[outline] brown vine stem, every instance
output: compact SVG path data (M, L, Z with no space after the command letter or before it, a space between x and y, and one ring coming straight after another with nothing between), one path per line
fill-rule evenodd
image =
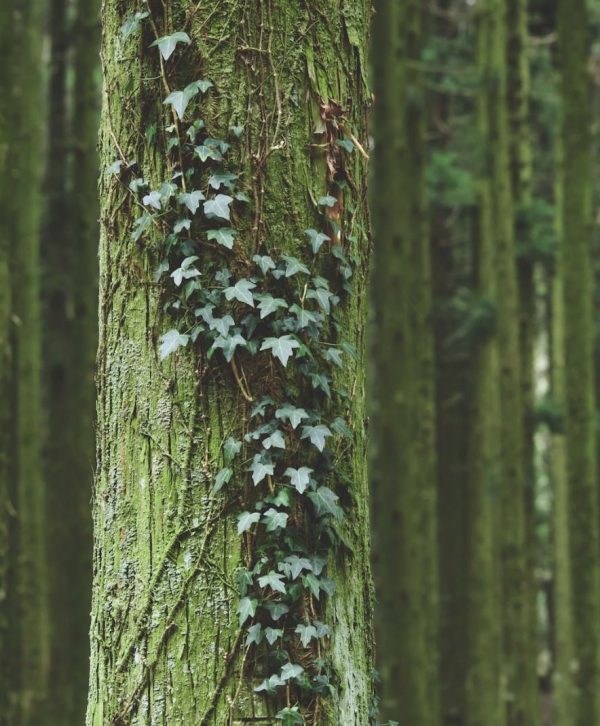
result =
M243 379L240 375L236 360L234 355L231 361L231 366L235 379L242 394L245 399L249 402L254 402L254 399L244 383Z

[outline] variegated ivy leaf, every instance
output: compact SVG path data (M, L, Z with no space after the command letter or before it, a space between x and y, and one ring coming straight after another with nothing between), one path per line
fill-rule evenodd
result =
M245 597L240 600L237 610L239 617L239 622L240 628L249 618L254 617L257 608L258 602L256 599L252 599L247 597Z
M273 508L269 508L262 516L262 521L265 523L267 532L272 532L278 529L283 529L287 526L288 514L277 510Z
M332 433L328 427L322 424L319 424L314 426L303 426L301 439L309 438L312 444L321 452L322 452L325 446L325 438L332 436Z
M310 270L301 262L296 258L292 256L284 255L282 257L286 263L285 276L290 277L299 273L310 274Z
M317 254L323 243L327 241L330 241L330 237L323 233L311 228L304 231L308 237L310 242L313 253Z
M217 161L221 161L223 159L221 151L217 148L215 146L209 145L205 143L195 147L194 151L196 155L200 158L203 163L210 159Z
M224 485L228 483L232 476L233 470L227 467L220 470L216 477L214 486L213 487L213 493L216 493L220 491Z
M266 449L275 448L286 449L285 440L283 435L281 431L276 430L267 437L262 441L262 446Z
M265 630L265 635L267 642L272 646L277 640L283 636L283 630L274 628L267 627Z
M266 256L254 255L252 259L259 267L264 276L267 274L269 270L275 269L276 266L275 263L270 256Z
M310 475L313 471L313 469L306 467L302 467L298 468L288 467L283 474L289 478L291 483L301 495L306 490L310 482Z
M311 625L298 624L294 632L300 636L300 640L304 648L307 648L310 643L311 639L317 638L317 631L315 627Z
M308 495L312 502L318 515L321 516L329 514L339 521L343 518L343 509L338 505L339 498L332 490L325 486L321 486L315 492L309 492Z
M208 182L211 187L216 190L219 190L221 186L225 186L229 189L233 189L233 183L239 178L237 174L226 172L217 172L210 176Z
M235 299L252 307L254 307L254 298L251 290L255 288L257 285L250 280L244 278L240 280L233 286L226 288L224 292L225 296L228 301Z
M302 420L309 418L309 416L305 409L296 407L289 403L286 403L275 411L275 417L281 420L288 421L295 430Z
M267 293L265 294L256 295L256 297L259 301L260 318L263 319L269 315L276 312L278 309L287 308L288 306L287 302L281 298L275 298Z
M270 460L266 460L259 454L254 456L252 464L247 468L252 474L253 482L256 487L265 477L274 475L274 465Z
M304 672L304 668L298 664L286 663L282 668L280 676L282 680L286 681L292 679L298 678Z
M290 335L286 335L279 337L268 337L264 339L260 349L262 351L267 350L271 350L273 356L280 360L284 367L286 367L289 359L293 354L293 350L299 348L300 344L295 338Z
M329 195L327 195L320 198L319 198L318 202L319 206L332 207L336 205L337 201L338 200L334 197Z
M123 39L127 39L131 35L139 28L141 21L149 16L149 12L136 12L133 16L129 17L123 24L120 29Z
M222 194L217 194L215 198L205 201L203 205L205 214L207 218L211 219L215 218L230 221L230 205L234 199L231 196Z
M258 583L261 588L270 588L271 590L285 594L286 592L283 575L279 574L274 571L270 571L265 575L258 578Z
M242 442L234 439L232 437L228 437L225 441L223 445L224 459L226 464L230 464L235 457L240 451L242 446Z
M296 555L290 555L285 558L284 562L278 564L281 569L285 567L288 572L290 577L295 580L304 570L309 571L313 570L311 563L308 559L300 557Z
M260 644L263 638L262 626L259 622L247 628L246 648L252 644Z
M210 350L210 356L216 349L222 349L225 358L229 363L233 358L237 347L246 347L247 341L238 333L234 333L234 335L228 336L219 336L214 342Z
M160 337L159 342L160 342L159 355L161 361L163 360L180 347L186 346L189 341L189 335L182 334L174 329L169 331Z
M191 40L187 33L183 32L177 32L168 36L164 36L154 41L150 47L158 46L160 52L164 60L168 60L171 56L176 48L177 44L181 43L190 44Z
M178 195L178 199L179 203L186 206L192 214L196 213L199 207L201 201L205 200L205 196L200 190L195 190L190 192L185 192Z
M243 532L247 531L255 524L259 521L261 516L259 512L248 512L246 511L238 515L238 519L237 530L238 534L242 534Z
M228 249L232 249L234 244L235 237L237 234L236 230L229 228L218 228L220 229L207 230L207 236L208 240L213 240L222 246L226 247Z

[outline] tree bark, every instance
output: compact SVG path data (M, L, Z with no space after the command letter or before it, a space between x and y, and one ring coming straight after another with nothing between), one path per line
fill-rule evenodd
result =
M0 335L2 351L1 375L3 420L0 459L1 536L0 585L3 600L2 645L2 676L0 680L0 708L10 724L32 725L43 721L43 705L47 694L48 648L47 578L44 545L44 491L40 463L40 374L39 245L40 179L42 150L41 107L42 99L40 74L42 35L41 3L33 1L3 3L0 28L3 66L12 70L3 74L0 104L0 172L0 260L2 325Z
M588 53L588 18L585 0L573 3L562 0L558 5L558 30L562 87L561 262L564 326L564 381L566 397L566 447L568 488L574 658L577 665L575 681L578 692L575 702L574 723L580 726L600 720L600 644L595 615L600 607L600 589L598 559L598 501L593 333L593 296L591 215L590 122L590 97L587 71Z
M376 4L373 60L377 105L376 126L376 163L373 181L373 210L377 226L373 283L375 352L372 378L374 439L373 467L375 566L379 596L378 639L378 658L382 679L382 716L410 724L434 725L439 722L438 669L438 583L437 560L434 359L431 266L425 175L425 100L421 72L418 68L423 39L421 2L412 1L401 4L386 1Z
M101 180L100 311L97 471L94 499L95 550L91 636L92 650L87 726L164 723L224 724L273 718L273 713L252 687L257 685L237 622L234 574L247 557L234 525L239 503L211 493L225 437L246 432L249 409L225 363L180 353L162 365L157 362L155 340L165 328L159 287L152 281L157 258L155 241L137 244L130 238L135 209L128 191L109 175ZM362 147L366 147L366 43L369 12L368 2L277 3L263 0L198 3L178 0L163 18L157 2L148 4L163 35L185 30L193 42L182 51L175 73L186 83L203 76L215 85L200 108L206 124L227 136L229 126L243 125L238 166L252 199L252 221L245 221L243 245L304 254L303 229L315 226L316 202L326 191L330 170L323 140L332 108L339 104L346 124ZM359 352L358 363L347 365L334 382L351 392L347 406L355 441L342 451L335 446L334 466L351 483L346 544L328 566L337 589L324 616L332 628L331 646L323 655L330 660L340 688L314 719L318 724L364 726L371 704L371 603L364 423L363 348L366 274L370 248L365 185L365 160L356 149L348 166L349 179L343 225L351 229L352 255L357 264L352 297L340 323ZM164 178L166 143L162 128L164 91L156 79L160 73L157 48L147 49L154 38L147 23L125 43L119 29L132 13L116 0L105 0L103 11L104 96L101 129L101 167L114 162L116 143L127 160L135 159L145 178L157 184ZM252 392L260 399L267 380L251 381ZM249 476L239 471L236 483L240 484Z

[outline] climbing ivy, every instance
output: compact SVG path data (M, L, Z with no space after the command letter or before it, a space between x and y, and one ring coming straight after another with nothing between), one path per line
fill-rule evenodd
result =
M336 677L325 655L331 628L325 622L325 600L335 596L334 583L327 576L327 564L333 551L344 544L344 510L339 497L344 485L336 471L331 441L352 440L352 433L340 411L348 394L334 385L334 369L345 366L345 358L358 356L353 346L344 339L338 310L352 290L353 263L338 222L346 182L339 173L316 202L317 229L306 229L299 257L282 254L275 239L257 243L242 232L243 220L251 217L250 185L236 160L244 125L232 125L222 139L202 113L211 96L218 97L218 90L209 79L193 78L171 89L169 66L192 41L184 31L161 35L150 12L138 12L123 25L122 36L128 39L144 21L152 26L164 92L167 178L157 185L138 175L138 165L122 155L106 171L126 185L140 211L131 231L132 241L144 246L147 235L161 239L155 279L163 294L163 309L173 324L157 341L160 361L182 348L192 349L199 358L227 365L248 407L247 431L222 442L220 464L215 472L211 495L229 497L237 508L237 530L242 540L243 562L236 574L239 597L237 612L244 645L243 669L258 676L255 692L269 699L278 720L287 725L316 721L320 701L336 691ZM367 153L333 116L331 123L340 154ZM158 131L154 126L146 136L152 140Z

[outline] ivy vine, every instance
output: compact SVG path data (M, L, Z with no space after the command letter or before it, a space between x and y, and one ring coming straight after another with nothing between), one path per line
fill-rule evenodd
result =
M243 632L243 667L259 675L254 691L267 697L276 719L287 725L319 722L320 701L336 692L336 676L325 654L331 631L325 620L325 601L335 596L335 584L327 575L327 565L334 549L343 545L344 510L337 492L343 486L330 442L352 440L352 432L341 412L349 394L334 385L334 369L345 366L345 357L357 358L356 350L344 337L339 309L352 290L353 260L347 249L353 238L344 238L340 224L346 182L341 174L329 180L316 208L317 229L305 229L300 258L282 253L274 243L245 240L239 223L253 211L242 171L234 165L235 150L244 133L243 125L233 125L222 139L202 116L203 99L219 92L209 79L192 79L182 88L171 89L168 70L171 59L193 42L184 30L161 36L150 11L136 13L121 27L124 39L134 34L142 22L149 22L154 33L168 119L165 125L168 178L154 186L136 173L138 165L128 160L115 142L120 157L106 170L127 187L141 211L130 233L134 242L142 244L150 230L162 239L155 279L163 293L163 308L174 326L159 338L158 354L162 361L184 346L209 359L217 357L226 363L248 408L248 432L222 441L221 460L212 485L212 495L231 497L238 507L236 528L242 540L243 563L235 574L240 597L236 612ZM364 152L358 141L343 127L341 110L333 105L327 120L338 156Z

